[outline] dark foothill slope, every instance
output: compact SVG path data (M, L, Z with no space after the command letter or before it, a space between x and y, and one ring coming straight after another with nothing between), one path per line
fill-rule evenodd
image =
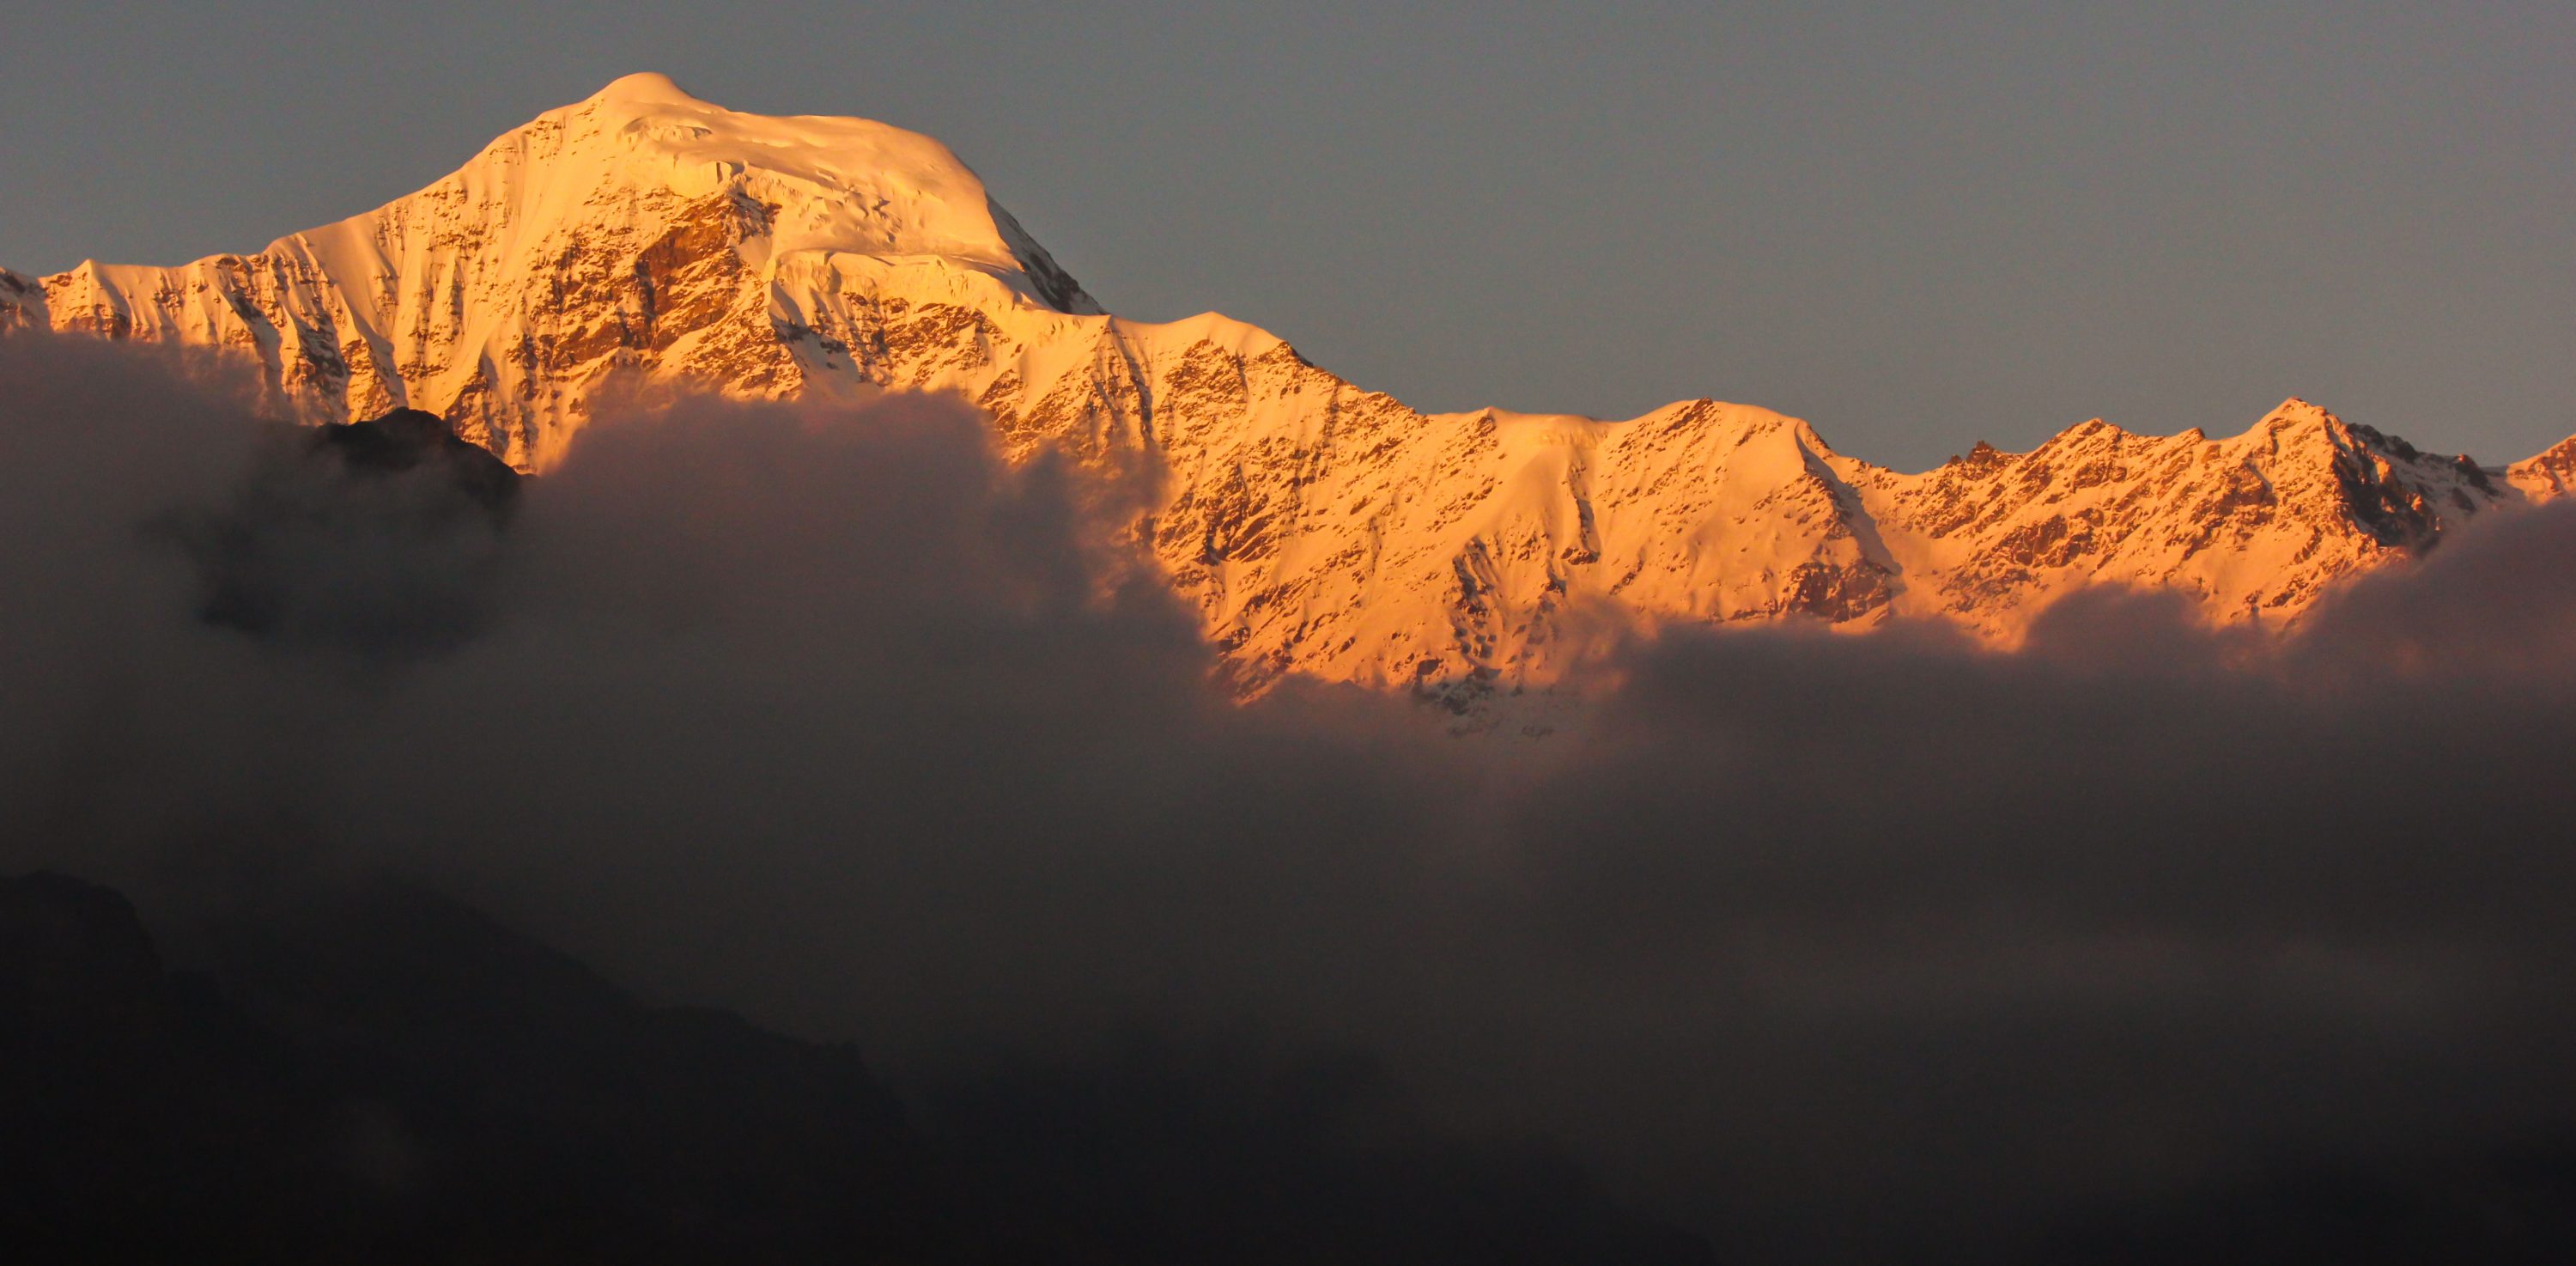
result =
M13 1262L875 1262L1585 1264L1703 1266L1714 1261L1702 1240L1622 1211L1589 1178L1546 1148L1456 1144L1415 1129L1389 1133L1332 1062L1304 1062L1246 1082L1150 1061L1119 1071L1024 1068L942 1091L935 1138L915 1128L851 1049L773 1035L721 1011L645 1006L574 961L422 887L380 883L272 902L194 932L205 971L171 972L125 897L59 874L0 879L0 1215Z
M0 1182L0 1219L18 1261L974 1261L953 1190L853 1051L771 1035L721 1013L643 1007L577 964L420 889L383 886L220 932L210 975L166 972L132 907L113 891L42 873L0 883Z

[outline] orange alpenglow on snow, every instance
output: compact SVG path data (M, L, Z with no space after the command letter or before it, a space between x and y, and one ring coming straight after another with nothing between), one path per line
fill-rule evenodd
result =
M1292 672L1471 700L1559 675L1595 629L1629 622L1811 619L1850 628L1904 616L1940 617L2005 645L2055 596L2104 583L2181 591L2211 620L2288 627L2339 579L2419 550L2462 521L2500 506L2560 496L2576 476L2576 439L2507 469L2436 455L2293 399L2232 439L2139 436L2089 421L2022 455L1978 448L1927 473L1903 474L1834 452L1808 423L1750 406L1690 400L1623 422L1499 411L1426 415L1312 365L1275 335L1216 314L1150 325L1109 316L936 140L865 119L744 115L691 97L663 75L637 74L503 135L448 178L366 214L281 239L262 251L165 268L91 263L34 281L0 271L0 322L238 349L259 359L278 393L318 418L357 419L418 407L528 471L555 464L611 378L753 398L821 398L890 386L956 393L991 414L997 445L1014 458L1051 444L1096 461L1149 450L1167 473L1147 542L1250 689Z

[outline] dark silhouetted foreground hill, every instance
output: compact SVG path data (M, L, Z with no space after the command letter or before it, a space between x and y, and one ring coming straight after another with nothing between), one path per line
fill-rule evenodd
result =
M1368 1083L1324 1063L1243 1081L1149 1060L1113 1073L1042 1068L989 1076L942 1095L943 1148L911 1126L851 1049L784 1038L717 1011L644 1006L577 963L438 895L413 886L372 885L215 927L207 972L168 971L130 903L109 888L40 873L0 886L0 1229L13 1261L722 1262L1701 1263L1713 1260L1698 1239L1621 1213L1579 1171L1550 1155L1348 1128Z
M254 928L227 928L213 975L167 973L131 908L118 894L57 875L0 882L0 1045L11 1073L0 1093L0 1218L25 1260L464 1261L961 1260L966 1243L957 1194L853 1051L770 1035L722 1013L644 1007L574 963L446 900L412 888L376 888Z

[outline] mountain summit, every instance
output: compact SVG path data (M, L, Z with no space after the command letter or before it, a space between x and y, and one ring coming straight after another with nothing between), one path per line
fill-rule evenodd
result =
M426 409L524 469L557 461L599 381L623 366L739 393L783 394L850 372L849 349L823 332L866 322L841 296L947 298L980 307L1094 314L1100 309L939 142L865 119L745 115L695 99L662 74L635 74L504 135L437 184L365 214L278 240L254 256L220 255L172 269L88 263L43 281L41 301L56 328L240 347L260 355L285 393L340 417L366 418L400 406Z
M1428 416L1314 366L1274 335L1212 313L1164 325L1107 316L944 145L858 118L748 115L695 99L663 75L637 74L508 133L436 185L365 214L237 254L170 268L86 264L36 281L0 270L0 330L15 324L236 348L260 360L277 392L326 420L419 408L525 470L556 463L611 376L763 399L893 387L957 393L989 413L999 448L1014 458L1050 444L1094 460L1147 452L1168 478L1139 532L1249 688L1291 672L1414 690L1459 702L1558 672L1588 630L1630 622L1807 619L1859 627L1900 615L1940 617L2007 644L2057 595L2103 582L2181 591L2215 621L2290 625L2339 579L2428 547L2459 522L2504 504L2560 496L2576 468L2576 440L2508 469L2437 455L2294 398L2233 438L2135 436L2096 419L2019 455L1980 446L1928 472L1904 474L1835 452L1809 424L1752 406L1686 400L1626 421L1488 411Z

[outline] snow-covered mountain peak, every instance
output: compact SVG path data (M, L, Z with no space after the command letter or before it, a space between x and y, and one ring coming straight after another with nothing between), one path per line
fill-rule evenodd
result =
M945 340L978 329L966 314L1038 329L1100 309L940 142L863 118L751 115L697 99L662 74L637 74L511 130L436 184L364 214L281 239L253 256L222 255L173 268L89 264L42 280L40 298L0 275L0 324L43 324L125 337L237 346L261 357L281 394L324 417L370 417L400 406L426 409L524 469L558 460L605 382L622 375L753 396L790 395L872 374L864 343L897 317L903 339Z
M2576 436L2571 436L2541 453L2512 465L2507 472L2511 484L2528 498L2536 501L2557 499L2576 492Z
M1497 409L1429 415L1334 376L1264 329L1211 312L1159 324L1108 317L990 196L977 175L937 140L865 118L751 115L698 99L661 74L637 74L512 130L429 188L355 218L179 268L91 265L36 280L0 271L0 323L234 348L260 363L279 395L318 418L353 419L418 407L526 470L558 461L611 383L772 399L902 389L950 393L986 414L997 449L1015 459L1047 448L1159 476L1158 496L1132 526L1247 687L1291 673L1412 690L1458 706L1547 680L1630 623L1807 620L1853 629L1904 617L1947 620L2009 645L2059 596L2104 584L2178 591L2209 619L2289 627L2340 579L2413 555L2478 514L2576 489L2576 439L2506 470L2427 452L2295 396L2233 434L2138 435L2094 418L2021 453L1981 443L1931 470L1905 474L1836 452L1806 421L1750 405L1683 399L1625 421Z
M586 100L597 102L616 101L655 104L707 104L685 90L666 74L648 71L631 73L614 80Z
M764 212L757 250L773 260L801 253L861 255L891 260L944 260L987 270L1061 311L1099 310L989 194L980 178L941 142L915 132L859 117L757 115L728 109L693 97L664 74L642 73L621 77L582 102L549 113L493 143L476 162L527 163L545 184L578 201L566 210L593 215L608 199L667 193L687 200L733 191Z

